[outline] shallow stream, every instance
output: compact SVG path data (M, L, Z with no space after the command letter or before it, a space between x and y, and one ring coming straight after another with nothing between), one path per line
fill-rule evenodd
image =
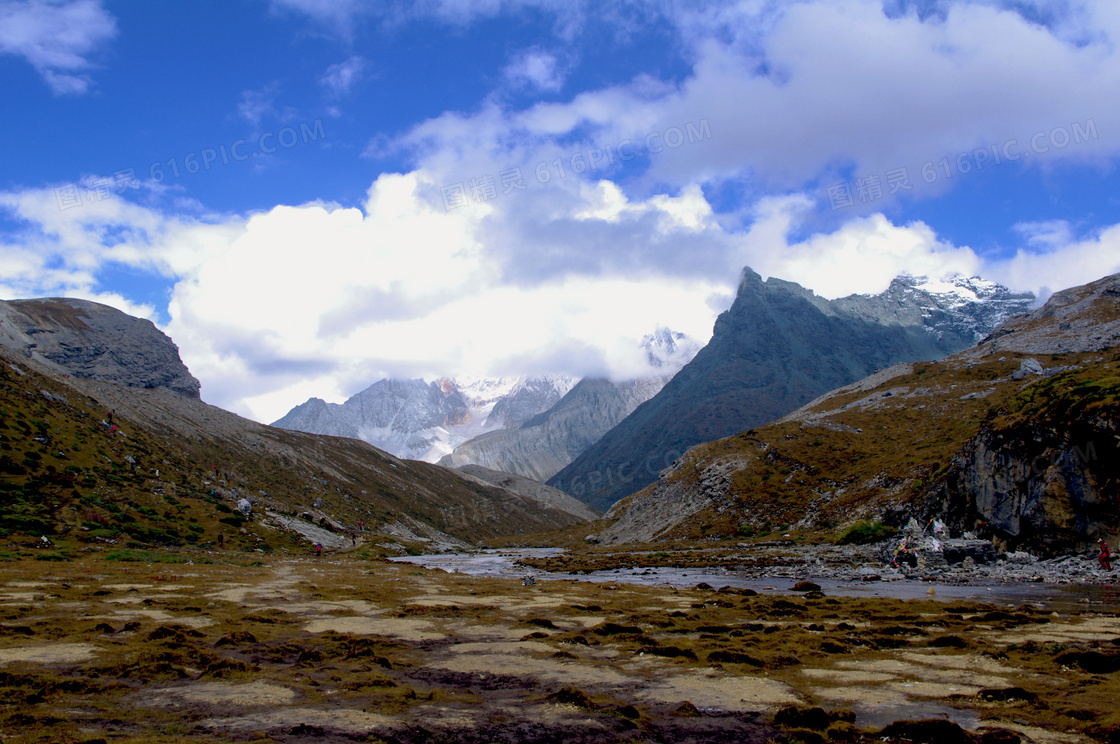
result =
M798 579L781 577L762 579L739 577L734 570L714 568L678 568L670 567L626 568L575 574L545 572L517 564L523 558L546 558L564 553L560 548L512 549L399 557L390 560L470 575L512 578L531 576L538 580L571 580L626 583L683 588L705 583L717 589L724 586L752 589L761 593L789 594ZM1103 585L1024 583L1001 583L961 586L913 580L858 582L812 579L828 595L855 597L878 597L904 599L973 600L1013 606L1029 603L1044 609L1065 613L1086 611L1105 612L1120 612L1120 585Z

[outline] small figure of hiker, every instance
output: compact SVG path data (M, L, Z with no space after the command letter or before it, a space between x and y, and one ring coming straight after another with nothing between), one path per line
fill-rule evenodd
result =
M107 420L110 427L113 423L114 411L116 409L112 409L107 412Z
M322 553L323 547L321 543L316 543L315 545L315 549L317 557L321 557Z
M224 546L224 532L220 531L218 534L218 542L219 548L223 548Z
M1100 551L1099 550L1098 560L1100 567L1107 571L1111 571L1111 552L1109 547L1105 540L1102 538L1099 545Z

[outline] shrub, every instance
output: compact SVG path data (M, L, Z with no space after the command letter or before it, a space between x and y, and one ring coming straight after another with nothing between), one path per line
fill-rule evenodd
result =
M108 552L105 556L106 560L126 562L167 563L185 563L189 561L188 557L181 555L130 549L124 549Z
M852 544L861 545L879 542L890 538L896 534L897 530L880 522L862 521L852 526L838 539L837 544L844 545Z

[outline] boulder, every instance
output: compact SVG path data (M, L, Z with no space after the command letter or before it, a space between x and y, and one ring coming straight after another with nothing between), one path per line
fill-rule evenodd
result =
M987 564L995 562L996 558L995 546L988 540L949 539L942 542L942 552L947 563L951 565L959 564L970 558L974 564Z

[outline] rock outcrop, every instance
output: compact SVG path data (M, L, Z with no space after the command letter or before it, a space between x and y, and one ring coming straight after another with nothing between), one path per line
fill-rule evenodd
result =
M200 385L180 359L177 346L150 321L134 317L103 304L70 298L50 298L0 302L0 344L21 355L47 365L60 372L74 377L104 381L131 387L168 389L193 398L200 398Z

